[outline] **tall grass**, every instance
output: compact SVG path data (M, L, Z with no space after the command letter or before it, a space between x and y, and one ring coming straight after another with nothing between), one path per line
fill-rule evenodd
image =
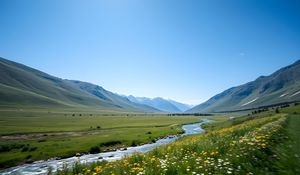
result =
M170 175L183 174L257 174L263 174L276 171L276 169L272 169L272 161L276 161L276 155L272 150L272 146L283 140L285 136L281 133L286 120L285 115L279 114L272 117L261 118L252 120L226 128L211 131L205 134L187 137L168 145L160 147L146 154L136 154L114 162L101 162L90 165L81 165L75 164L73 170L66 168L57 172L57 174L110 174L130 175L137 174L145 174L149 175L166 174Z

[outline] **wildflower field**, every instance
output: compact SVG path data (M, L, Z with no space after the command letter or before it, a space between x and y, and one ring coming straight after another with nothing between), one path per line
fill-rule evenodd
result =
M228 127L208 130L208 133L184 137L173 143L159 147L145 154L136 154L114 162L100 162L90 165L86 165L75 163L72 169L64 169L57 172L57 174L102 174L129 175L146 174L151 175L166 174L170 175L183 174L199 175L216 174L293 174L299 170L297 168L291 171L286 171L282 169L282 161L286 162L280 153L283 144L288 143L289 138L286 132L286 128L290 114L282 113L277 114L273 113L265 116L256 117L249 117L248 119Z

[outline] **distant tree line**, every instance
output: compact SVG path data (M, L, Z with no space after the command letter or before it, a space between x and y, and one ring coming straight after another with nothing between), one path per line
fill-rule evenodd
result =
M168 114L168 116L213 116L213 114L209 114L199 113L170 113L172 114Z

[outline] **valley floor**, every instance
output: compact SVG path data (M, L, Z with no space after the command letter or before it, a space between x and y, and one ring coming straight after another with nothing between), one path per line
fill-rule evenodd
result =
M184 175L189 174L193 175L202 174L280 174L299 174L300 170L299 145L300 141L299 136L300 114L299 116L300 109L299 105L284 109L280 109L280 113L273 111L266 112L240 117L232 118L226 121L221 121L211 124L207 124L206 128L209 129L207 133L198 135L185 137L173 143L158 148L146 154L138 154L113 162L100 162L90 165L74 164L72 169L66 169L61 170L56 174L125 174L144 174L151 175L164 174L173 175L180 174Z
M30 110L26 111L2 111L0 117L1 128L0 129L0 167L1 169L25 163L30 163L34 161L58 157L59 158L69 157L79 153L95 153L152 142L157 138L169 135L174 135L183 132L181 128L182 124L198 122L201 120L197 117L192 116L178 117L172 117L165 115L119 114L87 113L75 113L64 111L35 111Z

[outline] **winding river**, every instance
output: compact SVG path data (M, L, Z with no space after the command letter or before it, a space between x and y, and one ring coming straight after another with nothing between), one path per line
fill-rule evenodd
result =
M186 131L182 134L177 136L172 136L157 140L155 143L146 144L141 146L129 147L125 150L120 150L109 152L94 154L89 154L83 155L79 157L72 157L63 159L55 160L39 161L29 164L22 165L10 168L0 172L0 174L5 175L45 175L48 171L48 167L52 167L53 170L55 170L62 167L63 163L67 163L68 165L72 165L74 161L79 161L82 163L90 163L103 160L109 161L113 161L121 159L125 156L130 155L136 153L144 153L149 151L161 145L173 142L179 138L183 136L202 133L205 131L201 127L202 124L212 121L207 119L202 119L202 122L197 123L193 124L187 124L182 126L183 130Z

